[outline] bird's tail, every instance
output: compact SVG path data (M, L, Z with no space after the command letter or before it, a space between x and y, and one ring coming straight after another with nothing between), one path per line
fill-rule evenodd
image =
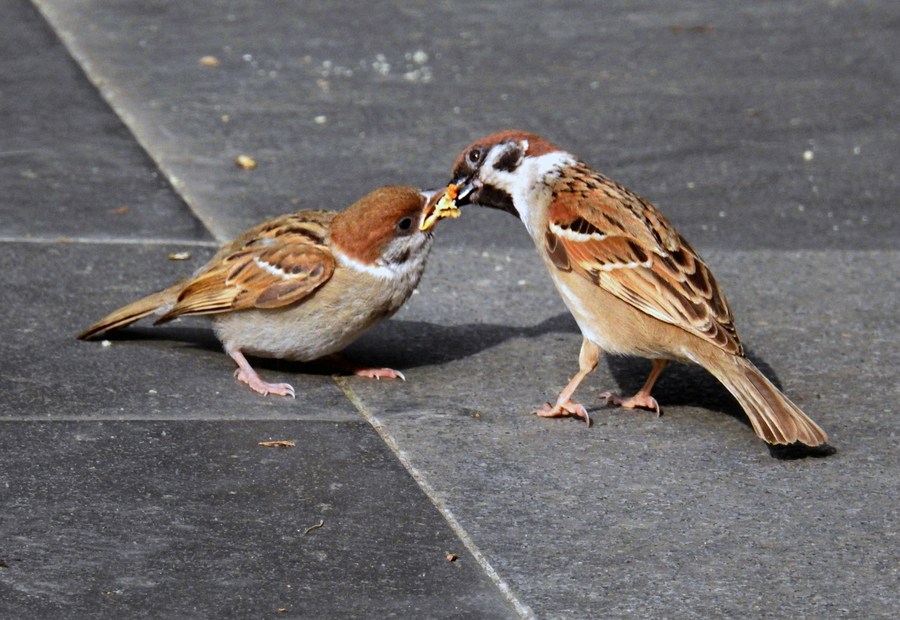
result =
M88 340L99 333L126 326L145 317L156 314L162 314L175 303L184 283L180 282L164 290L135 301L109 314L92 326L80 333L77 338L83 340Z
M757 435L770 444L789 444L800 442L809 446L816 446L827 442L827 436L824 431L767 379L759 371L747 358L735 356L727 356L731 359L723 363L721 359L707 367L738 401L748 416ZM728 364L735 364L729 369Z

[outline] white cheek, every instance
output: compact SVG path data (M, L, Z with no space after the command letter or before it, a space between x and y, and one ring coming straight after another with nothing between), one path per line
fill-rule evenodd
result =
M576 159L567 152L558 151L535 157L526 157L514 172L494 169L492 160L486 161L481 175L484 182L510 194L523 222L533 239L541 239L545 233L546 219L546 211L552 196L551 181L558 176L561 169L576 164Z

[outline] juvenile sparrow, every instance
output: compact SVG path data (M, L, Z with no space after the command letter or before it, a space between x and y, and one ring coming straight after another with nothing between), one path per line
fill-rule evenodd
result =
M334 354L350 344L368 329L393 315L411 295L422 276L433 239L432 225L446 217L457 217L458 211L447 200L441 201L444 191L422 192L407 186L388 186L375 190L342 212L307 210L278 217L255 226L221 248L208 263L191 276L166 289L120 308L77 336L86 340L101 332L125 326L153 314L158 324L186 315L211 315L215 333L237 365L236 377L261 394L296 395L293 387L287 383L270 384L261 379L243 355L308 361ZM400 372L385 368L362 368L343 361L343 367L363 377L404 378Z
M644 386L633 397L623 398L608 391L598 395L627 408L643 407L659 411L659 405L649 392L670 359L704 366L734 395L747 414L757 435L771 444L803 443L812 447L828 441L825 433L756 369L745 356L730 309L710 270L689 244L654 206L539 136L519 131L504 131L485 137L465 149L456 160L448 195L455 196L455 205L477 204L506 211L521 218L584 338L579 358L580 369L559 396L554 407L547 404L536 414L546 417L577 415L590 422L585 406L571 401L580 382L597 366L601 351L650 358L654 366Z

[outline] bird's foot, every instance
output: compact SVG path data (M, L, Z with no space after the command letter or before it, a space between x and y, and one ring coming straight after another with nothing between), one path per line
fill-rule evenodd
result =
M376 379L385 378L393 379L398 378L404 381L406 380L404 374L398 371L388 368L379 368L355 367L352 371L353 375Z
M268 383L261 379L258 374L251 370L249 372L244 369L240 368L234 372L236 377L239 381L246 383L253 390L263 395L272 394L280 396L289 396L295 399L295 390L290 384L284 383Z
M648 394L639 393L634 396L627 398L623 398L612 392L607 391L598 394L596 397L605 399L608 403L631 409L636 408L644 408L652 410L656 412L658 418L661 414L660 408L657 400Z
M549 418L554 417L562 417L572 415L583 418L589 427L591 422L588 412L582 404L572 402L570 398L562 401L558 401L555 406L551 406L550 403L545 403L541 408L534 412L537 416Z
M387 368L375 368L360 366L339 354L331 354L321 358L340 371L363 377L378 379L383 378L394 379L398 378L404 381L406 380L402 372Z

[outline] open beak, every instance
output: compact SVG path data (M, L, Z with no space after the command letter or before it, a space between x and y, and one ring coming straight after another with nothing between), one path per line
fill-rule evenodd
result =
M448 188L431 192L422 192L427 198L427 206L425 212L425 216L420 226L420 231L429 231L439 220L447 218L457 218L461 213L454 202L456 195L456 187L451 184Z

